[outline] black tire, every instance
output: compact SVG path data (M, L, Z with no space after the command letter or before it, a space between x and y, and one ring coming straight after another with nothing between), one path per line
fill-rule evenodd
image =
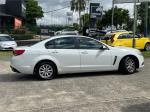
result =
M148 43L146 44L144 49L146 50L144 51L150 51L150 43Z
M122 60L120 64L119 71L125 74L132 74L136 72L136 64L135 60L131 57L127 56L129 57L126 57Z
M35 75L39 78L43 80L49 80L53 79L56 74L57 74L57 70L55 66L52 62L42 62L38 64L35 69L34 75Z

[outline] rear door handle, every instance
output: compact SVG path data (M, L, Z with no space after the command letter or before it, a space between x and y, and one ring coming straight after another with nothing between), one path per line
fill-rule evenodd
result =
M84 54L88 54L88 52L86 51L84 51L80 53Z

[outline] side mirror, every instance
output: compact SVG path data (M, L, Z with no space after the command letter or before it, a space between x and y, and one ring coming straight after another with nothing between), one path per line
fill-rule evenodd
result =
M108 50L108 48L106 46L102 45L101 45L99 49L102 50Z

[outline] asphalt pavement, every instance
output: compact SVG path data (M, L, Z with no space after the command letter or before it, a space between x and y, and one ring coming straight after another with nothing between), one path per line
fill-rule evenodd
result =
M94 73L74 74L62 75L58 76L53 80L45 81L41 81L37 79L31 75L17 74L12 72L9 67L10 63L9 61L0 61L0 112L150 112L150 59L147 58L145 61L145 66L143 70L140 70L136 73L132 75L123 75L117 72L106 72Z

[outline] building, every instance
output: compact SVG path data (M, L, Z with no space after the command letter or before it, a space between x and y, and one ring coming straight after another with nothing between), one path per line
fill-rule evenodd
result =
M25 20L25 16L26 8L25 1L23 0L5 0L1 3L0 4L0 30L12 29L16 28L14 29L21 27Z

